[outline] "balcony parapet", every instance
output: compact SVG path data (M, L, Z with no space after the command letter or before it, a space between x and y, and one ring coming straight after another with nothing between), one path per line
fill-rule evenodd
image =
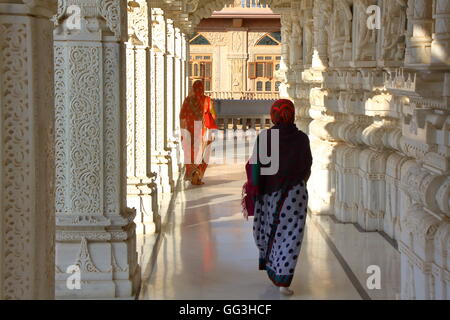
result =
M256 91L243 91L239 92L221 91L207 91L204 93L213 99L222 100L276 100L280 98L280 93L277 91L270 92Z

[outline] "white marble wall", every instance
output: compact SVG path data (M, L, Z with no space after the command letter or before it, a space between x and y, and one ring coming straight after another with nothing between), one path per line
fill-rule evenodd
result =
M290 10L281 8L284 40L283 59L286 63L286 86L288 94L296 102L299 128L309 132L314 156L313 172L309 186L311 196L310 209L315 214L334 214L340 221L358 223L364 230L384 232L398 242L402 257L402 297L408 299L448 299L450 291L449 282L449 219L450 170L448 166L450 154L449 131L449 107L450 75L448 14L450 10L450 1L397 1L357 1L329 0L311 1L292 1ZM372 30L367 27L368 14L364 11L370 5L378 5L381 9L381 28ZM313 14L313 40L307 25ZM298 52L313 52L312 58L308 55L301 56Z
M54 205L54 108L52 36L53 24L48 20L56 11L56 5L51 1L11 1L0 1L0 172L0 299L52 299L54 295L54 234L55 230Z

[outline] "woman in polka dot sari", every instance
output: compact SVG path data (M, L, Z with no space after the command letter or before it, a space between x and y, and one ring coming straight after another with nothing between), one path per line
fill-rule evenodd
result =
M293 293L289 288L291 284L301 247L304 233L307 210L308 195L306 184L311 172L312 158L308 136L297 128L294 123L295 115L295 109L293 103L288 100L279 100L271 107L271 118L274 125L271 129L267 130L267 139L264 139L272 159L278 155L279 159L278 170L273 174L264 174L262 168L271 166L261 164L259 151L261 134L258 138L255 147L255 164L248 163L246 167L248 180L245 186L249 197L253 197L254 204L246 206L255 212L248 212L249 215L254 215L254 224L253 228L254 238L259 251L259 269L267 272L268 276L275 286L280 287L281 293L289 295ZM270 136L274 130L278 130L279 136L279 151L276 155L276 147L272 155Z

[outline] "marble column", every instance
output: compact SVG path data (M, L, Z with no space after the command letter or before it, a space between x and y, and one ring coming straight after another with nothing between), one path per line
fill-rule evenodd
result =
M134 221L135 211L126 207L126 143L124 138L126 134L126 85L125 68L126 12L126 2L94 0L85 3L75 0L60 0L54 35L55 70L56 150L56 298L135 298L140 281L140 271L137 262L135 227ZM69 277L79 277L79 285L68 286Z
M286 79L289 97L296 103L296 125L309 136L314 159L311 178L308 187L312 196L309 202L310 211L314 214L319 213L324 214L332 212L334 201L334 194L333 149L335 145L335 140L325 128L334 121L330 111L326 111L325 117L325 100L326 96L322 90L322 73L325 69L325 63L320 63L320 68L313 54L317 47L318 40L313 36L318 34L313 30L321 28L321 32L326 32L321 25L324 19L321 15L325 14L322 3L314 8L312 1L296 2L285 14L288 17L281 19L288 24L281 27L287 30L284 40L289 48L289 68ZM327 53L320 47L323 60L327 59Z
M154 221L157 214L157 190L154 181L155 176L151 171L150 122L150 103L149 98L150 68L149 63L150 59L149 36L149 8L146 0L140 0L137 7L130 7L128 15L128 30L129 36L126 49L127 67L127 181L127 206L136 209L136 216L135 220L137 234L151 234L156 230Z
M0 161L0 259L0 299L54 299L54 223L54 118L53 61L52 36L53 24L49 18L56 13L56 4L52 1L0 1Z
M151 56L151 108L152 112L151 125L152 146L151 159L152 167L156 174L156 181L159 195L172 192L172 188L170 176L171 174L171 164L170 153L168 149L168 137L166 128L167 120L167 85L166 81L167 71L166 49L167 33L166 20L163 9L156 7L152 7L151 12L152 33Z
M180 46L181 44L180 51L180 63L181 73L180 84L181 88L180 105L180 110L181 112L181 107L185 99L189 93L190 88L188 87L189 81L188 73L189 53L189 48L187 39L187 35L184 33L180 34L181 39ZM180 175L183 175L185 170L184 163L184 155L183 150L181 144L180 145ZM177 119L179 126L179 115ZM181 138L181 132L180 135Z
M187 36L184 32L182 35L182 51L181 49L182 57L182 80L181 78L182 84L182 95L181 99L183 104L184 99L189 93L190 88L189 87L188 67L189 59L189 49L188 38Z
M184 70L183 69L184 65L182 60L183 40L182 33L179 28L175 28L175 46L174 83L174 96L173 119L173 137L172 142L174 146L172 151L173 155L172 160L174 177L178 178L182 169L181 164L181 160L182 154L180 139L180 124L179 117L182 105L184 99L183 92L183 88L185 80Z
M166 50L167 54L165 55L166 61L166 112L165 135L167 138L167 149L169 153L170 160L169 177L169 182L172 191L176 183L178 176L178 159L177 155L178 143L175 131L175 119L176 115L175 104L175 97L176 87L175 76L176 68L175 61L176 57L175 48L176 35L173 20L167 18L166 22L167 32Z
M281 30L282 41L281 48L281 59L280 70L285 72L288 71L289 63L289 51L290 53L289 44L289 38L292 31L290 30L292 29L291 22L291 15L289 14L289 10L284 10L286 11L281 11L277 12L280 14Z

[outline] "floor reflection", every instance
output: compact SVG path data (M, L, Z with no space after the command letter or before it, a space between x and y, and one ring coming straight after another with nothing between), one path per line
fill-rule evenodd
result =
M296 294L289 298L280 295L277 289L273 287L264 273L257 270L257 251L252 238L252 222L243 220L240 211L240 199L241 189L245 175L241 164L212 166L206 171L205 186L187 188L179 194L165 229L164 235L153 272L144 282L140 298L145 299L337 299L395 299L399 291L399 252L378 233L361 233L353 225L339 224L328 217L308 217L305 239L292 287ZM371 291L366 288L367 267L372 264L380 265L382 272L382 290ZM357 288L365 290L366 295L360 293Z

